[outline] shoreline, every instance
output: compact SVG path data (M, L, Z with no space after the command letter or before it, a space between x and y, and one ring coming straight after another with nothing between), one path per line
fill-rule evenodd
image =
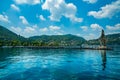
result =
M88 47L74 46L4 46L0 47L1 48L23 48L36 49L74 49L87 50L113 50L113 48L107 47L103 48L95 47Z

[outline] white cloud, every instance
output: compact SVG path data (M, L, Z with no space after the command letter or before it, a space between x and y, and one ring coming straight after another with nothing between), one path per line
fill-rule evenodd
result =
M82 26L80 27L83 31L87 31L88 29L88 27L86 26Z
M59 35L62 34L61 31L60 30L61 28L57 26L51 26L53 25L50 26L47 28L48 27L40 28L41 33L42 32L47 32L48 31L52 33L59 34ZM60 32L58 32L59 30Z
M82 18L78 18L74 16L69 16L71 17L67 16L69 17L71 21L76 22L82 22L84 20Z
M43 32L47 32L48 30L48 28L44 27L46 28L41 28L40 31Z
M106 25L108 26L106 26L107 30L114 31L120 30L120 23L117 24L113 26Z
M61 32L55 31L55 33L54 31L55 35L63 35L63 33Z
M101 30L102 28L100 25L95 23L96 24L91 24L90 27L94 30Z
M40 0L14 0L16 4L26 4L33 5L40 4Z
M37 25L32 25L34 26L28 26L24 28L24 32L27 33L37 33L39 29Z
M21 35L27 37L32 36L39 35L39 29L37 25L32 25L34 26L25 26L24 28L20 27L13 27L15 26L10 27L10 30L14 32L19 35Z
M91 3L92 4L97 2L97 0L83 0L84 2Z
M36 24L32 26L33 28L37 29L38 28L37 24Z
M15 4L11 4L11 8L17 11L20 11L19 6L18 8Z
M50 11L51 15L48 17L53 21L60 21L61 17L63 16L70 19L71 21L76 22L82 22L83 19L82 18L78 18L75 16L77 11L77 10L76 6L72 3L68 3L68 4L64 2L66 1L62 0L46 0L44 4L42 5L42 9L45 10L46 10Z
M11 26L10 29L12 31L19 35L21 35L27 37L38 35L44 34L53 35L53 34L58 35L62 35L63 33L63 32L60 27L56 26L52 26L41 28L40 28L36 25L32 25L34 26L25 26L24 28L20 27L17 27Z
M16 27L12 26L11 29L13 31L17 34L19 34L17 35L21 34L22 30L20 27Z
M8 17L9 16L0 14L0 21L5 22L10 22L8 19Z
M27 27L23 30L28 33L32 33L36 31L34 27Z
M19 16L19 19L21 19L23 24L28 25L29 24L25 17L23 16Z
M57 26L49 26L49 28L51 31L60 30L61 28Z
M95 39L99 38L100 33L101 35L101 29L102 31L103 27L96 23L90 25L88 26L80 26L80 27L83 31L80 32L80 36L83 36L86 40ZM85 31L87 32L82 32Z
M78 34L75 35L81 37L81 36L82 35L78 33Z
M87 15L92 16L96 18L100 18L98 19L103 18L110 18L116 14L116 13L120 12L120 0L115 0L117 1L110 3L112 4L108 4L100 8L102 9L98 11L91 11L87 13L89 14Z
M89 34L84 36L85 39L90 40L92 39L96 39L96 35L92 33Z
M42 16L44 15L41 15L39 16L40 20L41 20L45 21L46 19Z

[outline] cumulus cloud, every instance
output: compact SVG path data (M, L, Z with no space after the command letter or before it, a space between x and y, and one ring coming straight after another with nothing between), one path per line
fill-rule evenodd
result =
M63 31L62 31L60 27L56 26L52 26L41 28L36 25L31 25L33 26L26 26L22 28L23 27L17 27L11 26L10 29L12 31L19 35L21 35L27 37L38 35L46 34L53 35L51 34L61 35Z
M26 4L33 5L40 4L40 0L15 0L13 1L17 4Z
M97 0L83 0L84 2L91 3L92 4L97 2Z
M90 40L92 39L96 39L96 35L92 33L89 34L84 36L85 39Z
M19 6L18 8L15 4L11 4L11 8L17 11L20 11Z
M31 27L27 27L23 30L28 33L35 32L36 31L35 28Z
M60 30L61 28L57 26L49 26L49 28L51 31Z
M41 15L39 16L40 20L45 21L46 19L42 16L44 15Z
M51 25L51 26L38 29L41 30L39 31L45 33L46 32L50 34L50 35L54 35L52 34L57 35L62 35L63 34L63 30L62 32L61 27L57 26L55 26Z
M120 12L120 0L115 0L117 1L110 3L112 4L108 4L100 8L102 9L98 11L91 11L87 13L89 14L87 15L92 16L96 18L100 18L98 19L103 18L110 18L116 14L116 13Z
M20 18L23 24L28 25L29 24L25 17L23 16L19 16L19 20Z
M22 29L20 27L16 27L12 26L11 29L13 31L19 35L20 34L21 34Z
M80 36L82 36L87 40L93 39L97 39L99 36L97 35L100 35L101 31L103 28L103 27L96 23L92 24L88 26L80 26L80 27L83 31L79 32L81 33ZM86 31L85 33L82 32L85 31ZM87 36L86 33L86 32L87 32Z
M83 31L87 31L88 29L88 27L86 26L82 26L80 27Z
M57 35L63 35L63 32L54 31L56 32L53 32Z
M27 34L30 33L36 32L36 29L34 27L30 27L30 26L23 28L19 27L15 27L13 26L12 25L11 30L18 34L25 33Z
M94 30L101 30L102 29L102 25L101 27L100 25L95 23L96 24L91 24L90 27Z
M47 32L48 30L48 28L46 26L45 28L41 28L40 31L43 32Z
M78 33L78 34L75 35L81 37L82 35Z
M61 28L57 26L52 26L51 24L51 26L38 29L41 31L39 32L45 32L49 31L55 33L56 34L60 34L62 33L58 32Z
M51 15L49 16L50 20L55 21L60 21L61 17L63 16L70 19L71 21L76 22L82 22L83 19L82 18L78 18L75 16L77 11L77 10L76 6L72 3L68 3L68 4L63 0L46 0L44 4L42 5L42 9L45 10L46 10L50 11Z
M4 15L0 14L0 21L5 22L10 22L7 15Z
M35 35L39 35L39 33L37 25L32 25L34 26L29 26L23 27L25 28L12 26L10 28L11 32L12 31L19 35L21 35L27 37Z
M117 24L113 26L106 25L108 26L106 26L107 30L114 31L115 31L119 30L120 32L120 23Z

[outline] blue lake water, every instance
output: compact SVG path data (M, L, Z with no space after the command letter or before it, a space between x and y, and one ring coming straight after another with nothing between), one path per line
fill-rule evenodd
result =
M102 51L96 50L78 50L72 49L74 50L66 49L35 49L19 48L15 48L11 49L11 48L0 49L0 80L119 80L120 78L120 47L116 47L113 51L108 51L100 50Z

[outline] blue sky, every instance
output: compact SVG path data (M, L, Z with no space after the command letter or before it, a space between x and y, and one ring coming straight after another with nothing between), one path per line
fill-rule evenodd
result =
M104 29L106 34L119 33L120 31L120 0L0 0L0 25L2 25L14 32L25 37L27 37L39 35L56 35L71 34L84 37L86 39L92 39L97 38L101 35L100 34L101 29Z

